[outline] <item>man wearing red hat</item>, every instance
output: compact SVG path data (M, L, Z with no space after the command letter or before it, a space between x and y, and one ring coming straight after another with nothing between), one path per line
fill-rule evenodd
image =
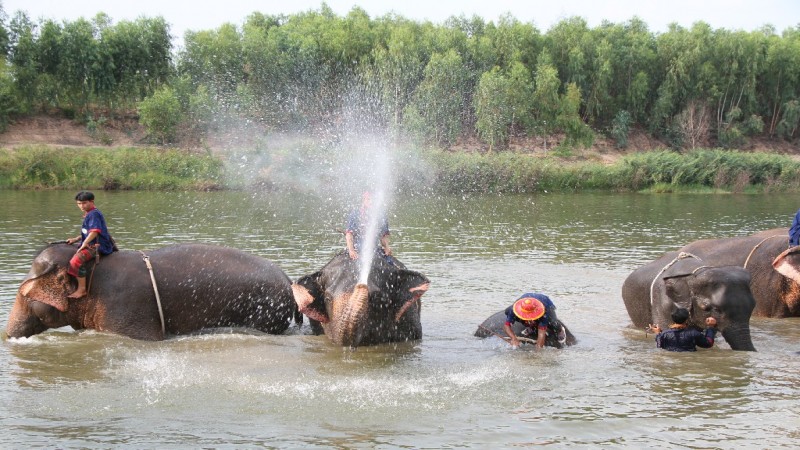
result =
M536 329L536 347L541 349L544 345L548 327L555 329L560 329L558 320L555 315L555 305L548 296L538 293L525 293L510 306L505 310L506 320L504 327L505 332L509 336L512 347L517 348L519 345L519 340L512 329L513 322L519 322L526 326L526 332L533 333Z

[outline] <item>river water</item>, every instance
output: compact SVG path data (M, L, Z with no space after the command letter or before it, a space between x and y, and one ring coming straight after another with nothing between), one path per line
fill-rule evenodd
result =
M281 337L239 330L225 330L153 342L141 342L109 334L60 328L26 339L4 339L0 344L0 448L513 448L537 446L552 448L610 446L614 448L794 448L800 440L800 319L752 319L755 352L732 352L721 337L716 348L688 355L657 351L652 336L631 327L619 292L624 279L634 268L695 239L739 235L789 224L798 204L794 195L544 194L534 195L411 196L393 199L389 217L395 254L410 268L424 272L433 282L423 301L423 340L408 344L344 349L294 326ZM319 269L344 243L339 232L347 208L319 195L242 192L182 193L98 192L97 202L122 249L147 250L173 243L199 241L236 247L273 260L293 279ZM0 256L0 322L4 328L18 286L38 249L46 242L76 235L81 218L71 192L0 192ZM472 335L480 321L510 304L520 293L533 290L549 294L580 343L570 349L514 350L498 338L478 339Z

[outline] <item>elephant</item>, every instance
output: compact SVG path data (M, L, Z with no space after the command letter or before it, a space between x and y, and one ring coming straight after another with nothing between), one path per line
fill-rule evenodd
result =
M707 266L706 262L691 254L680 252L668 252L660 258L633 271L625 280L622 287L622 297L628 313L635 327L644 328L653 323L665 330L670 324L672 312L679 307L686 308L691 313L687 325L697 328L703 328L706 317L715 317L718 329L733 350L755 351L750 334L749 322L756 303L750 288L750 275L747 270L736 266Z
M706 264L717 265L733 265L745 268L751 275L750 288L757 303L753 315L757 317L782 318L800 316L800 248L789 249L787 228L777 228L756 233L749 236L715 239L699 240L682 247L680 251L691 253L702 259Z
M323 267L315 273L301 277L292 286L299 311L308 317L315 335L325 334L333 344L352 348L383 343L411 341L422 339L421 312L421 297L429 289L430 280L419 272L408 270L397 258L391 257L391 261L379 256L373 257L367 281L359 280L359 260L352 260L345 251L338 253Z
M504 329L504 325L506 320L505 310L501 310L488 317L478 328L473 335L482 338L488 337L493 335L506 340L506 334ZM544 345L560 349L566 346L571 346L577 344L577 339L562 321L557 320L565 332L566 337L565 341L560 342L555 332L549 328L546 335ZM538 329L534 329L534 333L528 336L524 335L526 327L520 322L514 322L512 325L512 331L518 336L526 338L523 342L535 342L538 333Z
M103 257L89 271L90 292L77 300L66 296L75 289L76 280L67 274L67 267L78 246L58 243L49 245L38 253L29 272L19 287L6 329L8 337L28 337L52 328L70 326L74 329L93 329L117 334L140 340L162 340L168 335L179 335L217 327L244 327L279 335L289 328L291 319L302 320L293 297L290 279L280 268L270 261L234 248L196 243L177 244L149 252L119 251Z

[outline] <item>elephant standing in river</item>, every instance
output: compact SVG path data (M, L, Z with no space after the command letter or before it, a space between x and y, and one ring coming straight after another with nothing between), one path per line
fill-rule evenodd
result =
M628 276L622 285L622 295L628 314L637 328L644 328L651 324L657 325L665 331L671 323L671 313L680 306L690 311L690 317L687 325L702 329L707 317L715 317L719 330L732 349L754 351L749 326L749 321L756 302L750 290L750 275L744 268L733 266L711 267L701 260L689 254L677 252L669 252L660 258L637 269Z
M77 246L64 244L54 244L47 247L36 256L29 272L18 290L15 303L9 316L6 332L9 337L27 337L50 329L69 325L75 329L95 329L144 340L161 340L167 335L185 334L207 328L224 327L246 327L276 334L284 332L289 326L291 317L301 321L293 296L290 280L282 270L268 260L231 248L201 244L181 244L147 252L157 288L158 299L142 252L121 251L102 257L89 276L91 282L89 295L79 299L66 298L75 288L75 279L66 273Z
M733 265L745 268L751 275L750 287L756 302L753 316L777 318L800 316L800 248L788 249L788 228L780 228L760 232L749 236L718 239L699 240L685 246L681 250L695 255L709 265Z
M359 260L353 260L344 252L339 252L321 270L301 278L292 286L299 310L309 318L314 332L320 334L324 332L334 344L351 347L422 339L421 316L421 297L429 288L429 279L417 272L408 270L394 257L391 263L381 256L374 256L367 281L359 280Z

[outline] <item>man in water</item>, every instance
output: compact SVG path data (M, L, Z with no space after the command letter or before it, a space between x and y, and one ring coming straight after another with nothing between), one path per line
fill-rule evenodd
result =
M361 207L350 212L348 216L345 233L346 244L348 253L351 259L358 259L360 253L364 248L366 243L366 239L376 239L376 245L375 251L383 256L391 262L392 251L389 245L389 232L388 220L384 211L379 211L373 210L372 197L371 192L367 191L362 194L362 200ZM375 218L378 222L376 232L377 236L366 236L368 223L372 214L380 214L380 216Z
M693 328L688 328L686 322L689 317L689 311L684 308L677 308L671 315L673 323L668 330L662 332L658 325L650 324L650 328L653 332L657 333L655 339L658 348L662 348L666 350L679 352L696 351L696 347L711 348L714 344L714 340L716 332L716 320L712 317L706 318L705 322L707 327L703 333Z
M103 215L94 205L94 193L87 191L81 191L75 197L76 203L79 209L84 212L81 234L75 237L66 240L68 245L80 241L80 246L70 261L67 273L75 277L78 282L78 287L68 298L81 298L87 294L86 281L86 262L94 258L96 254L107 255L114 251L114 246Z
M556 307L549 297L540 293L525 293L505 310L506 319L504 330L509 337L512 348L517 348L520 343L512 328L513 323L519 322L527 327L522 335L529 335L536 334L536 348L543 348L548 329L556 335L560 342L566 340L566 333L557 318L555 312Z

